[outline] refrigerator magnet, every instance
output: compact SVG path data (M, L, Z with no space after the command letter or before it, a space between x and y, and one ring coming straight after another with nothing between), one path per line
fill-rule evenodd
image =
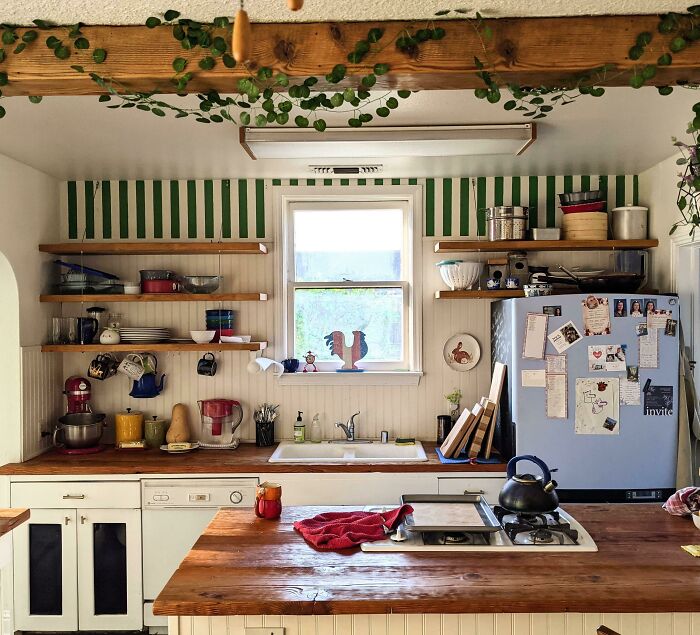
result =
M644 401L643 414L646 416L673 416L673 386L668 386L652 385L644 395Z
M606 298L589 295L582 302L584 330L584 336L590 336L609 335L611 331L610 313L608 299Z
M526 317L525 334L523 340L522 358L526 359L543 359L546 345L547 331L549 316L545 314L535 313L528 313Z
M677 332L677 324L678 324L677 320L671 319L666 319L666 325L664 330L664 334L668 336L675 337Z

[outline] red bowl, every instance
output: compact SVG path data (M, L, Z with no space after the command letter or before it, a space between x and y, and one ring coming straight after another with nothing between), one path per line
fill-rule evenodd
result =
M153 294L164 293L174 293L178 291L178 283L174 280L159 279L155 280L142 280L141 285L142 293L148 294L153 293Z
M606 201L597 201L595 202L590 202L567 205L561 205L561 210L565 213L599 212L606 212Z
M220 342L220 336L230 336L235 335L235 330L231 328L225 328L223 329L208 329L216 331L214 337L212 341L216 343Z

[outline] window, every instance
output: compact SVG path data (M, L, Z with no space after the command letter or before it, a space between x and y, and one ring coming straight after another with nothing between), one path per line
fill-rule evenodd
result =
M315 353L318 371L335 371L343 366L343 361L331 351L343 350L349 358L353 348L362 359L356 363L358 368L375 371L419 371L415 290L414 215L413 198L359 198L337 195L320 198L290 197L283 206L283 257L284 335L286 356L303 360L308 350Z

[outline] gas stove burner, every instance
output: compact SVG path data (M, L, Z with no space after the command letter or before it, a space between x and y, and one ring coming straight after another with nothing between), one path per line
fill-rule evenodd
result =
M533 543L538 544L543 543L547 544L553 542L554 538L554 534L547 529L541 528L530 532L529 536ZM562 542L560 538L560 543Z
M494 512L508 537L516 544L531 544L536 545L559 544L578 544L578 532L567 522L562 521L558 511L546 513L513 513L499 506L494 506Z
M422 532L423 544L436 545L488 545L488 538L482 533L452 532Z

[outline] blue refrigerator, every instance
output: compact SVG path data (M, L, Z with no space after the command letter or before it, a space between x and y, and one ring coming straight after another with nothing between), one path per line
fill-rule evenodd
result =
M492 359L508 366L499 412L500 450L506 455L535 454L553 468L558 468L555 477L562 502L644 502L663 500L675 490L678 436L679 304L676 296L594 293L511 299L492 303ZM543 346L543 359L531 358L538 342ZM545 338L542 334L542 314L548 314ZM525 358L526 324L536 327L529 331ZM607 306L609 317L606 327L603 306Z

